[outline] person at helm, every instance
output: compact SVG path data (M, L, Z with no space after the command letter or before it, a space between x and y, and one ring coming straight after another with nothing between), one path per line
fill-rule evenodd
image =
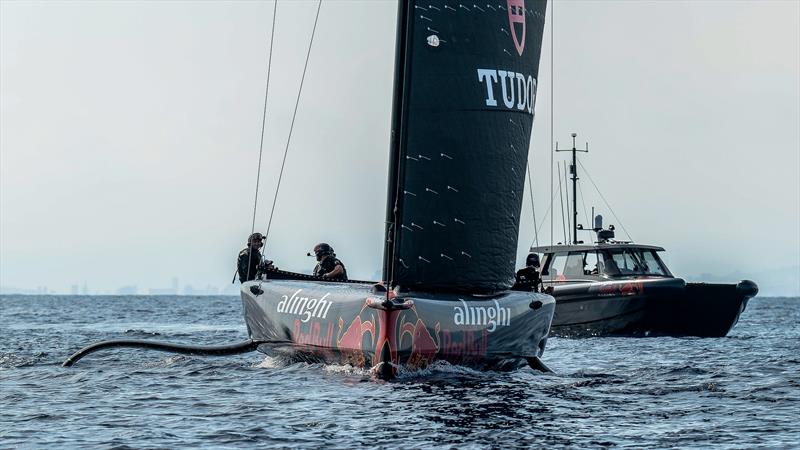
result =
M313 250L317 262L313 274L316 276L337 280L348 280L345 265L337 258L332 247L326 243L318 243Z
M541 283L541 276L539 271L540 267L540 262L538 254L534 253L530 253L526 259L526 267L525 267L516 272L517 283L521 283L530 284L533 290L537 292L539 291L539 287Z
M274 268L271 260L262 260L262 255L260 250L263 246L264 235L257 232L250 235L247 240L247 247L239 253L237 264L237 270L239 279L241 283L256 279L260 272L265 270Z

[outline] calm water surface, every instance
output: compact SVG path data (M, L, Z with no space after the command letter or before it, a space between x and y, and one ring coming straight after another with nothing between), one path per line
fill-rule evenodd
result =
M371 380L366 372L348 367L282 363L255 353L226 357L195 357L132 349L114 349L91 354L71 368L61 368L61 361L78 349L97 340L146 338L205 345L237 342L247 338L238 297L151 297L1 296L0 301L0 448L94 447L99 448L167 448L184 447L237 448L302 446L339 448L368 447L596 447L799 448L800 439L800 299L754 298L729 337L723 338L624 338L550 339L544 360L558 374L544 375L525 369L509 373L480 372L444 365L388 383Z

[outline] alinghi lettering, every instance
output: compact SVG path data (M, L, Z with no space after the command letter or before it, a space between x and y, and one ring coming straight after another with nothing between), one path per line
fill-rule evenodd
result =
M307 297L299 296L303 289L299 289L290 296L286 295L281 296L282 300L278 303L277 312L286 314L295 315L302 317L302 322L306 324L312 317L325 319L333 302L325 299L331 294L327 293L320 298Z
M498 326L510 326L511 310L512 309L501 307L496 299L493 306L469 306L464 300L459 299L463 306L454 306L454 323L457 325L466 325L471 326L478 325L487 326L487 332L494 332Z

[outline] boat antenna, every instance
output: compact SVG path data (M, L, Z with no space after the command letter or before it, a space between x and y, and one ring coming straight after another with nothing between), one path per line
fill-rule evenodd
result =
M578 217L577 204L577 183L578 179L577 170L577 152L584 152L588 153L588 141L585 145L585 150L578 150L576 147L576 142L577 133L573 132L571 135L573 143L572 149L558 149L557 144L555 152L568 151L572 152L572 163L570 166L570 172L572 176L573 198L572 197L573 205L572 212L573 244L578 244L578 239L577 233L578 231L578 226L577 221Z

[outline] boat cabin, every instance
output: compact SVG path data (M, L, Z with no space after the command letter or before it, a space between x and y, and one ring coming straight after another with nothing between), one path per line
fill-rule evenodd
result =
M661 247L629 243L607 242L591 245L564 245L533 247L529 251L542 255L541 276L543 281L549 283L592 282L631 278L673 278L672 274L657 253L665 250Z

